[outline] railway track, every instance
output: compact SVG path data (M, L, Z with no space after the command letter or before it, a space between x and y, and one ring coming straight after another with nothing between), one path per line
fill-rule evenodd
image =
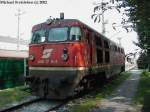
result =
M99 90L102 86L103 88L104 82L100 88L98 87L97 86L92 88L93 89L88 89L84 91L83 91L76 95L65 100L49 100L41 98L38 98L25 102L22 103L8 108L3 109L1 110L0 108L0 112L48 112L53 111L58 109L62 109L60 108L64 106L63 105L67 104L67 103L76 99L82 98L83 96L87 95L92 91L94 90L95 91ZM110 82L114 79L113 78L108 81Z
M65 104L66 104L67 101L61 101L51 100L41 99L43 98L40 98L36 99L26 102L10 107L0 110L0 112L49 112L59 108L60 107Z

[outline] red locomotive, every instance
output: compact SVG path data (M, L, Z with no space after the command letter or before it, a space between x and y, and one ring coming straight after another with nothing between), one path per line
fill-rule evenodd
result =
M26 79L32 89L34 94L42 97L62 99L72 95L76 92L84 88L88 88L92 83L97 82L101 82L105 78L109 78L115 74L119 74L120 72L124 71L125 65L125 57L123 48L102 35L85 24L78 20L72 19L65 19L64 20L62 16L60 19L49 19L48 21L34 26L32 30L32 38L31 42L29 46L29 75Z

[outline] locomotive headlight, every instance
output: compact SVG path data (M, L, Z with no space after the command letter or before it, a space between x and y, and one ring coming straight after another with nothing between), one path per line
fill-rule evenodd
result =
M69 54L62 54L62 56L61 56L64 61L67 61L69 56L67 55Z
M65 61L67 61L69 57L68 54L68 49L66 48L63 49L63 55L62 53L61 58Z
M32 61L34 60L34 56L33 55L29 55L29 60Z

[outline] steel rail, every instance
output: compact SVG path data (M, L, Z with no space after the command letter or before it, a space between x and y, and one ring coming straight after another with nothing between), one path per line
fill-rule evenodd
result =
M65 101L64 101L60 103L55 106L49 108L49 109L45 111L43 112L48 112L53 111L64 105L69 101L67 100Z
M19 109L20 108L24 106L26 106L39 101L44 100L42 98L39 98L35 99L25 102L22 103L17 105L6 108L5 108L1 110L0 111L1 112L8 112Z

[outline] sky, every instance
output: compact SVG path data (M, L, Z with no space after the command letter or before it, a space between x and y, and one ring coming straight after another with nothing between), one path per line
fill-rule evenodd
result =
M31 30L33 25L38 24L44 22L51 16L55 18L57 17L58 19L60 12L64 12L66 20L67 19L78 19L93 28L99 32L101 32L102 28L101 23L94 23L92 19L91 18L92 13L93 15L94 0L47 0L47 4L4 4L0 3L0 36L9 36L15 38L17 38L17 16L14 16L17 14L17 10L20 9L23 14L20 17L20 39L29 40L31 39ZM113 21L119 24L121 21L121 14L120 14L115 10L107 11L104 16L105 20L108 24L106 24L106 37L118 43L118 37L121 38L121 43L124 48L126 53L133 52L138 48L133 44L133 40L137 42L137 36L136 32L133 32L127 33L125 29L117 28L117 31L113 30L112 25ZM10 44L8 44L0 42L0 49L16 49L16 45ZM28 49L28 47L26 46L20 46L20 49ZM39 2L41 0L27 0L32 2L37 1ZM26 0L15 0L18 1L28 1ZM10 1L8 0L2 0L5 1ZM9 0L12 1L14 0Z

